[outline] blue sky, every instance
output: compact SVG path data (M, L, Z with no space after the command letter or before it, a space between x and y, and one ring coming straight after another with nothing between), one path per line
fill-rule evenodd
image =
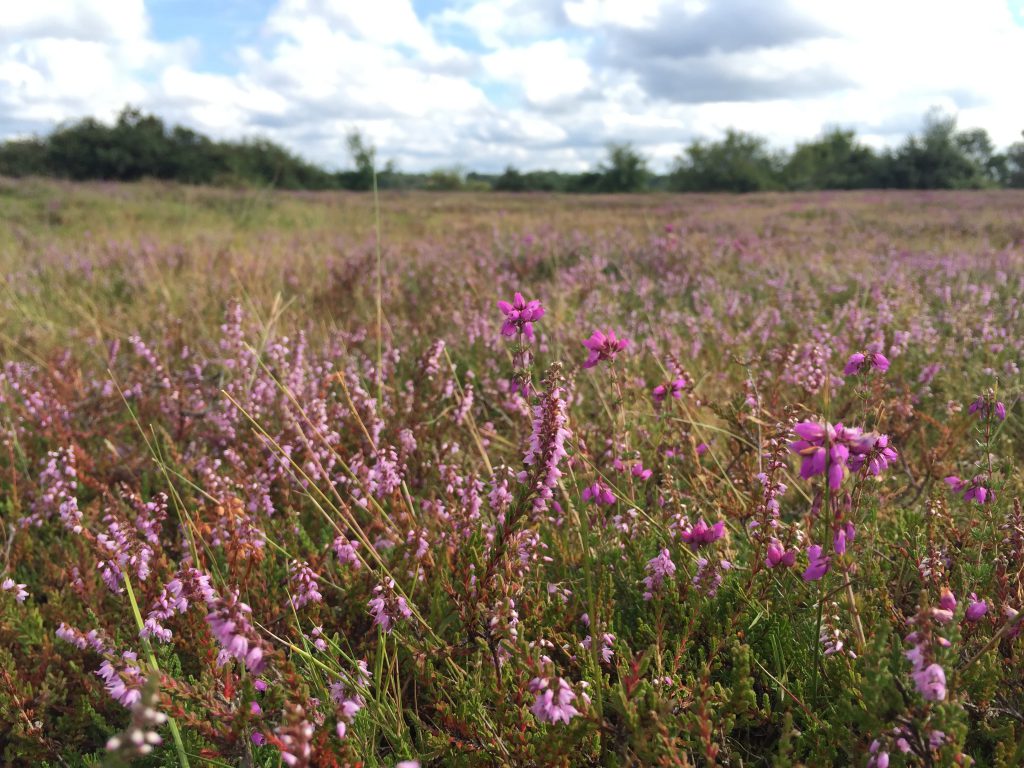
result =
M316 161L336 167L345 165L345 134L361 129L386 157L408 171L452 166L498 171L510 162L523 168L585 169L601 160L606 142L631 140L662 169L695 137L715 138L731 127L755 131L783 147L837 125L852 127L873 146L891 145L918 127L931 106L956 114L962 127L985 127L999 146L1019 140L1024 118L1017 95L1024 64L1024 0L778 0L417 0L36 0L6 5L0 29L0 138L45 132L61 121L91 115L110 120L127 102L218 137L267 136Z

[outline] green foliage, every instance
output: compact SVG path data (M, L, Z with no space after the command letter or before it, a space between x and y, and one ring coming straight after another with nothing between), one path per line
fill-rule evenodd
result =
M678 158L670 175L670 188L676 191L711 191L752 192L779 189L782 185L780 180L782 164L781 158L770 152L765 139L751 134L729 129L724 139L716 142L694 141L685 149L685 155Z

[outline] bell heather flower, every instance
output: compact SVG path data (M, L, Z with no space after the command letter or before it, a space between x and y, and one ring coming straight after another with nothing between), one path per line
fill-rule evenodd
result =
M594 503L608 505L614 504L615 497L611 490L599 482L595 482L594 484L585 488L581 495L582 501L593 501Z
M679 377L665 384L661 384L652 388L652 397L656 405L660 405L669 397L676 399L680 398L687 384L685 378Z
M884 374L889 368L890 364L889 360L881 353L858 353L851 354L843 370L843 374L848 376L858 374L866 362L868 366L868 370L876 370Z
M978 599L976 594L972 592L969 596L969 601L968 606L965 612L964 620L970 623L974 623L978 621L987 613L988 609L987 602L983 599Z
M836 553L840 555L844 554L848 544L854 540L856 532L854 525L851 522L847 521L838 526L834 534L833 543L833 548Z
M613 361L618 353L628 346L629 340L622 338L617 338L614 331L610 330L605 333L596 329L589 338L583 341L583 345L589 350L589 355L581 368L588 369L594 367L598 362L606 360Z
M648 574L643 580L645 591L643 596L645 600L651 600L655 592L660 589L665 579L670 577L676 572L676 567L670 556L670 551L666 548L653 558L647 562L645 568Z
M504 322L501 329L501 333L506 336L511 336L521 332L526 338L531 340L534 338L533 323L538 320L544 315L545 311L539 300L526 301L520 292L516 292L512 303L504 301L499 301L498 306L505 316Z
M554 724L560 722L568 724L571 719L581 713L571 704L577 697L565 680L561 678L550 679L538 677L531 680L528 687L530 691L537 695L534 703L531 707L531 711L539 721Z
M834 490L840 488L848 472L857 472L866 465L870 474L876 476L898 459L898 454L889 444L888 436L871 432L865 433L858 428L848 428L839 423L832 425L808 421L795 424L792 430L800 439L789 444L790 450L802 457L800 475L806 479L827 472L829 485Z
M988 394L979 396L968 408L969 414L977 414L980 420L985 421L994 415L999 421L1004 421L1006 417L1006 411L1004 402L995 400L994 394L990 391Z
M982 475L975 476L972 480L968 481L961 480L958 476L952 475L946 477L944 481L948 484L954 493L961 493L965 501L975 501L980 504L991 503L995 501L995 496L993 492L984 485L985 477Z
M807 550L807 554L809 562L808 566L802 575L803 581L815 581L819 580L828 572L830 565L830 557L823 555L823 548L818 545L810 545Z
M780 565L786 568L792 567L795 563L796 555L796 550L786 550L777 538L772 538L766 550L766 563L769 568L774 568Z
M687 529L680 532L680 537L695 551L701 547L713 543L724 536L724 521L720 520L712 526L708 525L703 518L700 518L697 523Z

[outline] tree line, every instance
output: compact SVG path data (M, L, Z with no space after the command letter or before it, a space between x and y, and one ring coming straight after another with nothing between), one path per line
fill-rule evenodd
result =
M46 176L76 180L132 181L149 178L203 185L270 186L285 189L372 189L375 179L379 187L449 190L545 191L579 193L609 193L645 191L720 192L885 188L918 189L1024 188L1024 140L999 152L984 129L958 130L956 118L933 110L926 115L920 132L906 137L898 146L880 151L860 142L852 130L835 128L788 151L773 149L764 137L731 128L721 140L693 140L675 160L667 174L652 173L649 161L630 143L610 143L605 161L589 172L523 171L509 165L502 174L469 173L458 167L419 173L400 172L392 161L378 165L375 147L357 130L346 136L351 169L331 172L268 140L217 141L181 125L168 126L161 118L127 106L111 126L90 117L61 125L46 136L0 142L0 176Z

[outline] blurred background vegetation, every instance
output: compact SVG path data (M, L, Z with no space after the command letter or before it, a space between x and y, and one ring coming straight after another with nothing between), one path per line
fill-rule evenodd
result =
M378 187L397 189L594 193L654 191L703 192L739 192L842 189L959 189L1024 187L1024 140L999 152L984 129L959 130L955 117L933 110L926 115L921 131L895 147L879 151L859 141L853 130L835 128L790 150L773 149L762 136L730 129L720 141L695 140L685 147L666 174L653 173L648 160L629 142L609 144L605 161L592 170L576 174L549 170L522 171L510 165L502 174L483 174L456 167L421 173L400 172L392 161L378 165L376 148L357 130L346 137L351 169L338 171L325 169L264 138L220 142L129 106L124 108L112 126L90 117L58 126L50 135L0 142L0 177L44 176L74 180L134 181L147 178L199 185L317 190L371 190L376 173Z

